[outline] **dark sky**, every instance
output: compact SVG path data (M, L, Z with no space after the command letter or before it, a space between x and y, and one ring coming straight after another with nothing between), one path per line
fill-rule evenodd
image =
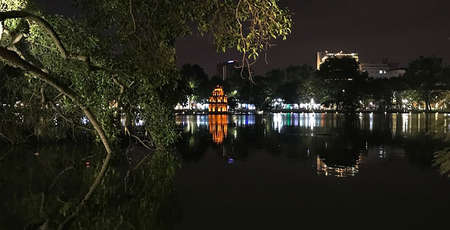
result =
M273 68L285 67L289 65L306 64L314 65L316 51L321 50L359 52L361 62L379 62L385 57L405 65L410 61L420 56L434 55L443 58L448 64L450 60L450 0L280 0L281 5L290 9L293 14L293 32L286 41L276 41L277 46L273 47L269 52L270 63L266 65L261 59L256 66L256 73L263 73ZM236 53L217 54L210 38L203 38L195 34L193 36L177 40L177 60L179 65L188 63L201 65L210 74L216 74L216 64L232 58L238 58ZM52 12L66 11L70 1L54 0L38 0L38 2L45 2Z

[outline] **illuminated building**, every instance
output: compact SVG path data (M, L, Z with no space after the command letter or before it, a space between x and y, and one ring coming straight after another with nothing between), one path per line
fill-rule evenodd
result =
M215 89L213 90L212 95L209 99L209 113L227 113L228 110L227 105L228 101L227 100L227 96L225 96L224 92L221 86L217 85Z
M216 144L220 144L224 142L222 141L227 137L228 129L228 115L224 114L215 114L213 115L208 115L209 131L213 138L213 140Z
M320 65L324 63L328 58L339 58L350 57L355 59L358 64L359 62L359 57L357 53L343 53L343 51L341 51L337 53L329 53L328 51L322 52L318 51L320 52L317 52L317 70L320 70Z
M407 69L399 68L399 63L392 63L385 59L380 63L375 64L371 63L363 63L359 64L359 70L362 72L367 72L369 78L376 79L384 79L389 78L400 77L404 75ZM320 65L324 63L328 58L340 58L349 57L354 58L357 63L359 63L359 57L357 53L345 53L341 51L337 53L331 53L327 51L323 52L317 52L317 67L316 65L317 70L320 70Z
M383 79L390 78L399 77L403 76L406 72L406 69L396 67L387 63L375 64L364 63L362 64L361 65L361 70L368 73L368 77L374 79Z

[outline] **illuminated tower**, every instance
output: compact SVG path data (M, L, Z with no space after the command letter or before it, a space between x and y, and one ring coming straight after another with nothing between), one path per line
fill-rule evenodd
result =
M212 95L209 99L209 113L227 113L227 96L225 96L224 92L221 86L217 85L215 89L213 90Z

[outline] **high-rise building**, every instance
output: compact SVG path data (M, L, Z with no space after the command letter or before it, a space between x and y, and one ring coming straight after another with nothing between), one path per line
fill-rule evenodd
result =
M224 81L232 75L234 70L237 68L239 62L235 60L230 60L225 62L217 64L217 73L222 79Z

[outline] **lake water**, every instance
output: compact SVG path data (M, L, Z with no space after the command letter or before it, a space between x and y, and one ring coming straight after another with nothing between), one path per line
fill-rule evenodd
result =
M175 186L183 216L175 229L428 229L449 228L450 208L450 178L441 175L436 167L432 167L433 152L448 146L448 134L450 130L450 114L359 114L351 118L338 114L314 113L290 114L251 115L199 115L177 116L176 121L183 133L178 147L183 163L176 175Z
M340 114L312 113L294 114L177 116L176 120L182 136L174 149L157 150L147 154L134 139L126 139L117 146L105 177L73 222L70 229L109 230L150 229L317 229L448 229L450 209L450 178L440 175L439 168L432 166L434 152L449 147L450 114L358 114L350 118ZM68 142L50 144L15 146L0 145L0 230L21 229L37 229L42 225L55 230L76 207L93 182L102 164L104 153L102 145L84 144Z

